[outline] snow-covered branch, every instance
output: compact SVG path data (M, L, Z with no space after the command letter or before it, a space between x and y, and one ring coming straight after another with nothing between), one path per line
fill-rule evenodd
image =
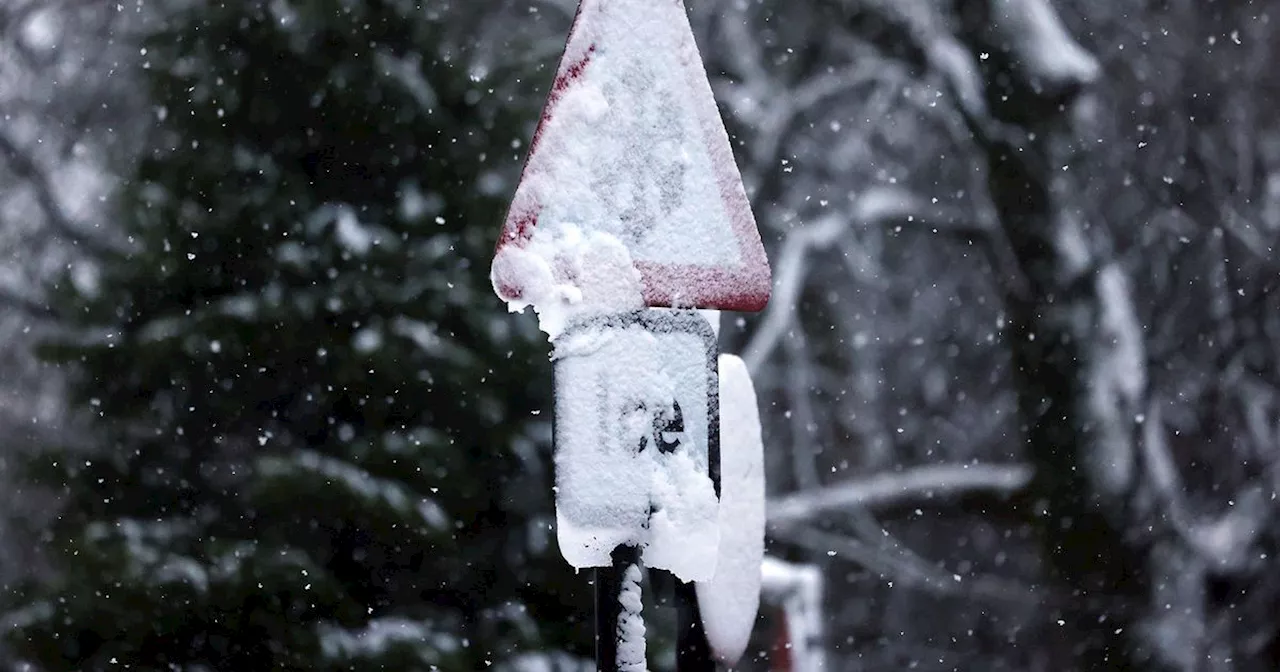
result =
M888 545L870 543L862 539L824 532L809 527L799 527L781 532L778 538L822 556L839 558L857 563L896 585L943 595L959 595L1013 603L1042 603L1049 597L1045 592L1017 582L995 576L979 575L964 576L952 573Z
M98 255L114 252L114 247L103 240L83 230L62 204L55 192L54 186L48 174L40 168L34 157L5 133L0 133L0 160L32 189L33 194L43 213L48 227L74 245Z
M881 60L870 63L858 63L842 69L817 75L801 83L785 95L770 98L768 106L761 111L756 138L751 147L747 173L753 182L759 182L759 175L773 172L782 156L785 138L798 118L836 97L875 82L891 87L894 80L893 73L898 69Z
M977 63L973 55L943 23L934 3L897 2L893 0L858 0L858 6L873 12L887 23L897 28L924 61L922 65L941 76L956 97L957 106L972 115L986 116L987 111L983 93L985 89Z
M1232 497L1230 508L1217 519L1206 519L1192 512L1185 497L1185 487L1169 448L1161 410L1153 400L1143 424L1142 455L1147 477L1145 483L1150 488L1165 518L1183 543L1210 567L1223 572L1237 571L1245 567L1251 557L1255 542L1265 530L1265 522L1272 509L1262 488L1258 486L1249 487Z
M905 503L943 500L971 494L988 493L1000 496L1011 496L1029 485L1033 473L1029 466L1016 464L1006 465L975 464L971 465L932 465L912 468L899 472L886 472L811 491L799 493L768 502L767 513L770 530L807 523L822 515L855 508L879 508L897 506Z
M743 359L754 374L773 352L782 338L793 327L796 308L808 271L807 259L811 252L828 249L837 244L848 232L851 225L878 226L899 222L942 230L979 234L988 233L981 225L976 225L904 189L887 186L879 186L867 190L856 201L851 213L834 212L808 224L797 227L787 234L780 251L775 257L774 291L762 323L744 350Z
M743 359L754 375L763 363L772 353L777 344L792 325L798 299L804 284L807 256L813 248L826 248L847 230L848 222L835 214L796 229L787 236L780 253L775 256L774 290L763 321L751 341L744 350Z
M1079 44L1067 31L1059 14L1047 0L982 0L987 6L986 24L989 30L989 43L1005 47L1010 55L1010 64L1037 93L1049 98L1057 98L1070 95L1080 88L1096 81L1102 70L1096 58Z

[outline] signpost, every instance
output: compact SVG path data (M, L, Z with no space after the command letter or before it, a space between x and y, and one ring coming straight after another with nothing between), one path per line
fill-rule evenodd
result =
M721 531L732 520L721 517L720 385L715 330L702 310L759 311L767 303L772 280L767 260L682 0L581 0L552 89L533 139L522 176L496 248L491 275L496 293L516 310L532 305L555 346L557 535L563 557L574 567L596 569L598 670L645 670L640 595L641 566L673 574L680 625L677 664L682 671L714 670L713 652L704 632L695 583L711 582L725 553L720 541L754 547L755 541Z

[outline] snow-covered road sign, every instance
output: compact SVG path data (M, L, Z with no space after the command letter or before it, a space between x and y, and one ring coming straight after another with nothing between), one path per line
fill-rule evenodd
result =
M716 336L702 310L760 311L768 301L772 279L766 255L682 0L582 0L497 246L490 275L496 293L516 312L531 306L555 348L557 536L563 557L573 566L597 568L598 669L610 672L643 664L643 629L638 615L640 565L674 573L680 622L676 663L681 670L714 670L710 646L725 660L736 656L750 631L747 611L759 589L752 579L762 527L752 506L763 487L751 469L759 459L759 428L752 400L738 403L746 426L732 428L751 463L735 462L739 492L729 503L755 516L740 530L720 515L719 387ZM721 529L731 529L724 552L733 571L707 589L715 641L709 644L698 616L693 582L708 582L716 576ZM744 391L745 370L735 369L735 391Z
M757 227L681 0L582 0L498 245L493 276L497 292L509 302L532 302L521 263L503 252L528 247L536 232L548 228L555 239L560 229L606 233L623 243L639 276L644 305L753 311L762 310L770 294L771 274Z
M719 410L715 336L705 317L694 311L649 309L633 314L598 318L576 325L555 342L557 535L563 557L577 568L610 566L613 550L619 546L638 546L645 566L668 570L685 581L706 580L714 574L718 540L719 452Z

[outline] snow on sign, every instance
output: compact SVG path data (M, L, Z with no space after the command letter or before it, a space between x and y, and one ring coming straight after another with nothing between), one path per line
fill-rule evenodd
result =
M610 303L621 311L643 306L758 311L767 303L771 282L768 263L714 98L681 0L582 0L498 245L491 276L497 293L516 308L532 305L541 313L553 303ZM578 276L584 272L584 250L611 250L604 256L632 273L612 273L622 287L603 300Z
M719 413L715 337L707 320L695 311L646 310L626 315L602 317L577 324L557 341L554 354L556 403L555 436L557 535L562 555L574 568L609 567L614 549L626 546L640 548L643 565L669 571L685 581L710 580L715 568L718 547Z
M749 372L743 360L733 355L721 355L719 359L719 387L722 488L723 494L718 515L720 523L719 554L714 577L709 581L696 584L696 593L701 619L711 651L726 665L735 665L746 650L758 610L765 534L765 486L762 435L756 396Z

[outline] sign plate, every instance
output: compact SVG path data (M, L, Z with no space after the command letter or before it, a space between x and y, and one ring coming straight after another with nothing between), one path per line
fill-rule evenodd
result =
M555 437L557 535L563 557L576 568L609 566L614 548L631 544L642 549L642 562L649 567L668 570L685 581L706 580L714 574L718 541L719 459L719 400L715 336L707 320L696 312L650 309L636 313L592 319L571 328L556 344L555 376L556 400Z

